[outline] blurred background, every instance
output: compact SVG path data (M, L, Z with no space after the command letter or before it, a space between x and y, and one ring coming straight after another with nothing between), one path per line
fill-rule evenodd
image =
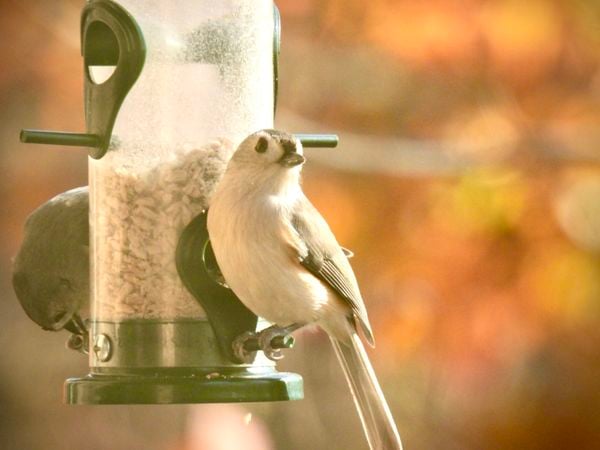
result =
M595 0L277 0L284 22L278 127L294 131L339 131L342 144L337 150L309 150L304 189L331 224L341 243L355 252L353 264L363 290L378 344L370 353L407 450L452 449L600 449L600 4ZM85 151L18 144L20 127L83 130L82 63L79 52L79 17L84 1L0 0L0 201L0 327L0 447L4 449L292 450L367 449L350 396L326 337L319 332L305 332L279 368L304 375L306 400L271 404L125 407L62 405L63 379L87 373L87 359L64 348L67 334L44 332L28 319L16 301L10 282L10 263L20 244L25 217L36 207L61 191L88 183Z

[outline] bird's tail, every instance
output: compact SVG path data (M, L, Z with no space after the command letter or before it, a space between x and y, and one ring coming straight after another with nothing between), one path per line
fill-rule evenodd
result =
M337 356L339 360L352 393L353 398L361 420L365 434L371 450L401 450L402 446L399 434L364 347L360 338L356 332L352 331L348 342L343 342L332 337L330 338Z

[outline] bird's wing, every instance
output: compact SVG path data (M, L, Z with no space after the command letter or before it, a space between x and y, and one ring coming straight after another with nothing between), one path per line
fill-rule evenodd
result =
M299 239L299 243L295 246L300 264L335 291L340 297L346 301L360 324L366 338L370 345L375 345L365 306L355 277L346 254L335 238L327 223L313 205L304 196L296 203L291 216L291 225Z

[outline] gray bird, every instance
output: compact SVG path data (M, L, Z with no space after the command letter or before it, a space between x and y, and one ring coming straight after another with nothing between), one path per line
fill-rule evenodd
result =
M26 220L24 240L21 247L13 262L13 286L20 304L31 319L45 330L57 331L63 329L82 336L85 332L85 325L79 314L80 309L87 304L89 297L89 223L88 219L89 199L87 187L80 187L63 193L53 198L35 210Z
M304 160L301 143L289 134L274 130L263 130L246 137L234 154L213 196L208 214L208 231L215 257L227 284L249 309L276 325L261 334L260 341L264 349L274 336L291 332L307 324L317 324L328 333L348 382L371 449L402 449L399 434L357 331L361 331L369 344L373 345L374 341L364 302L348 259L326 222L305 196L300 187L300 173Z

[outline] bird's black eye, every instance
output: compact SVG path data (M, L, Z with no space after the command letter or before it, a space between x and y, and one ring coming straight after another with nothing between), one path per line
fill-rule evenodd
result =
M268 142L266 138L264 137L260 137L256 144L255 149L255 151L259 153L265 153L268 147Z

